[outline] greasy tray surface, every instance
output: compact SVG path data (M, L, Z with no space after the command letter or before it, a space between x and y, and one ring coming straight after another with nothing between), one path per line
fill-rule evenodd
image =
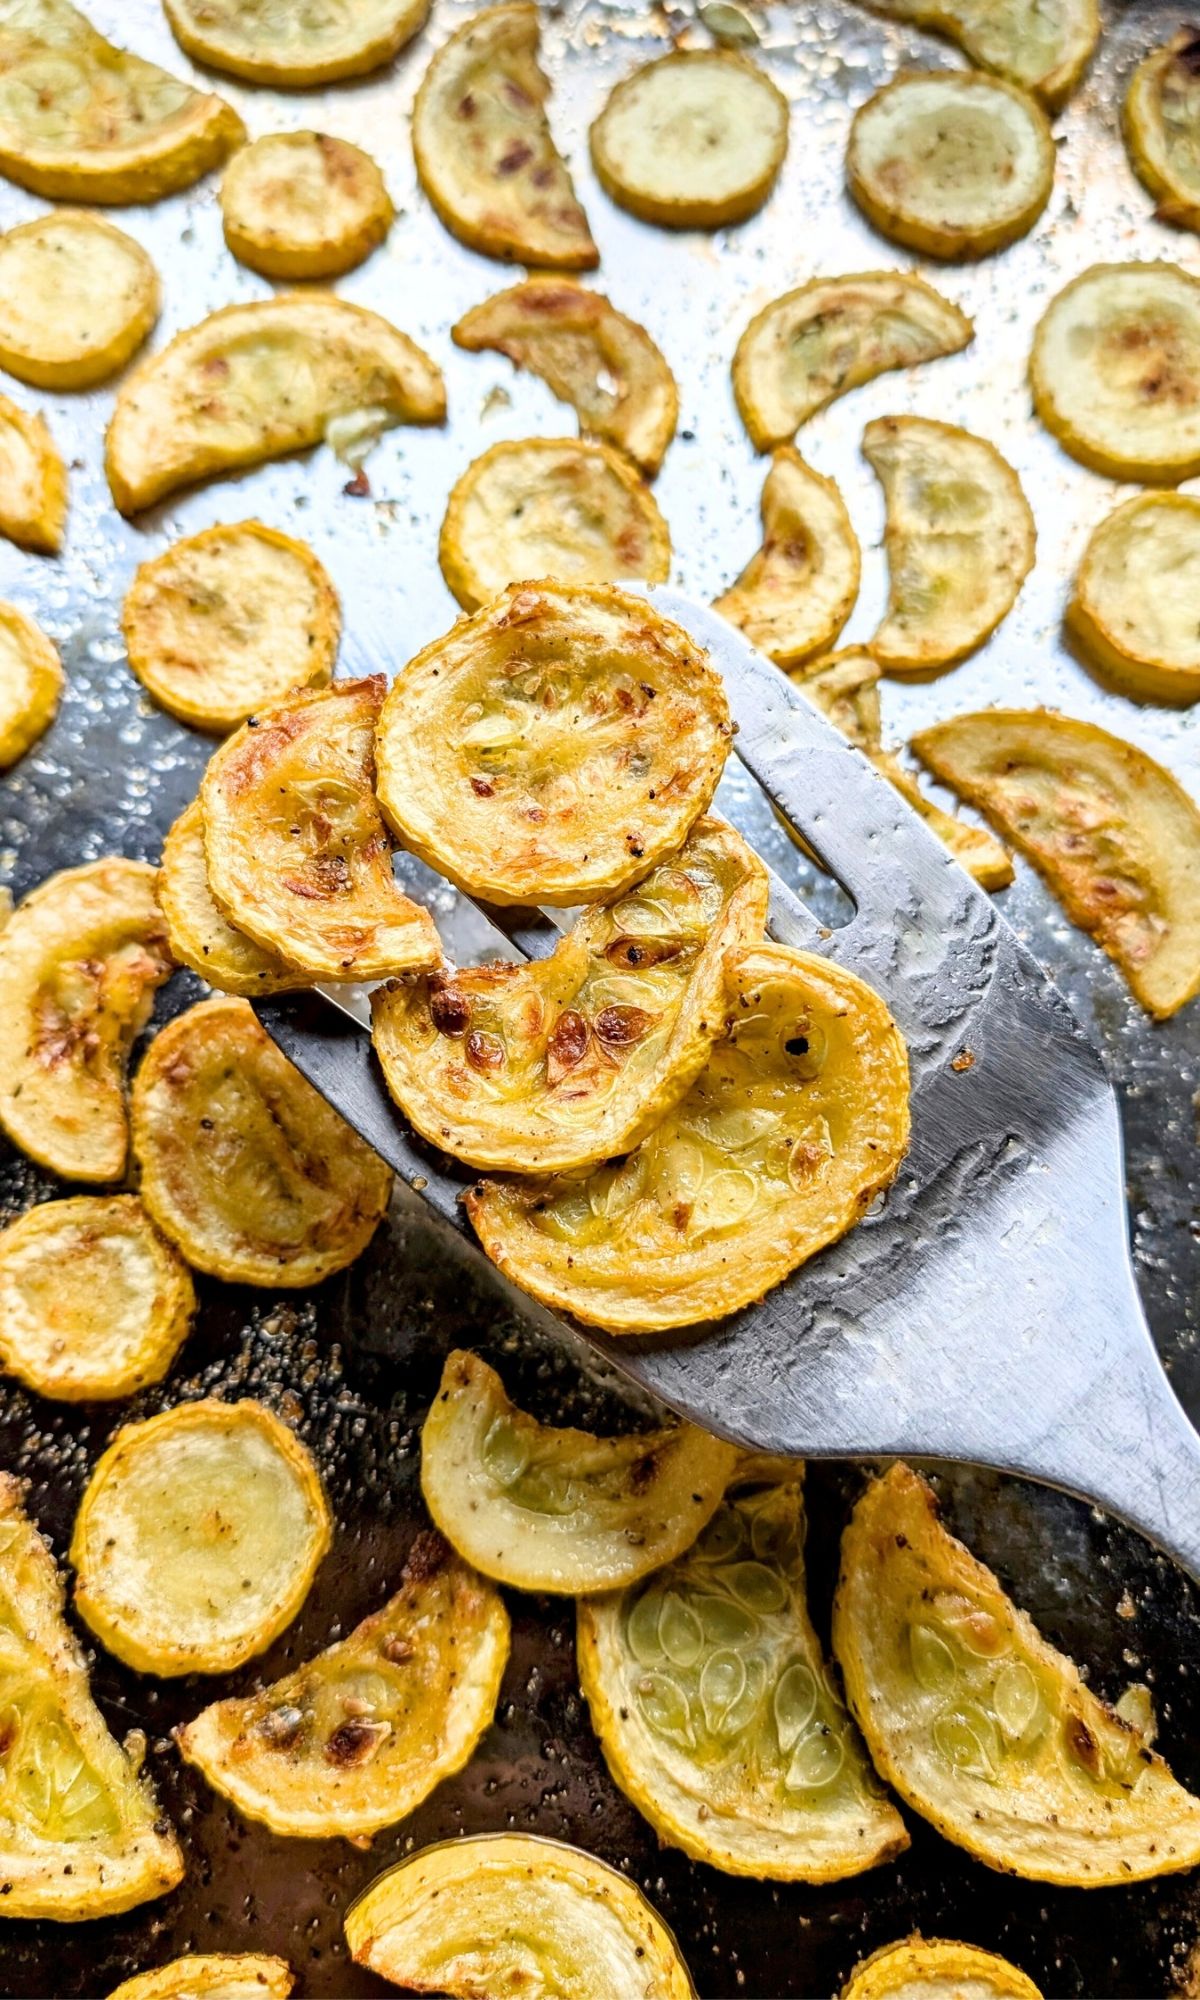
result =
M10 1996L103 1994L130 1972L189 1949L278 1951L292 1960L303 1995L391 1992L345 1962L339 1916L358 1889L416 1842L509 1826L572 1839L631 1869L684 1941L699 1993L722 1998L829 1993L860 1954L917 1926L1004 1951L1052 1994L1145 1995L1182 1981L1200 1937L1200 1878L1081 1895L993 1877L913 1822L914 1848L899 1864L842 1887L777 1889L729 1880L660 1849L607 1777L574 1686L572 1622L560 1605L514 1597L514 1650L496 1722L470 1768L366 1854L339 1843L288 1843L240 1822L162 1743L171 1724L255 1676L156 1685L99 1656L94 1688L114 1728L145 1727L159 1791L188 1848L191 1872L177 1895L77 1933L21 1923L0 1926L0 1987ZM67 548L57 563L0 545L0 586L61 642L70 683L55 728L3 782L3 873L19 896L53 870L110 851L157 859L163 832L194 792L210 745L152 708L124 665L117 611L133 567L178 533L255 515L312 543L344 597L343 672L387 664L355 647L381 631L407 656L449 624L455 609L436 572L436 535L449 486L474 455L503 436L560 435L564 415L543 384L451 346L450 323L513 278L452 242L416 190L403 116L430 49L467 10L440 2L431 29L380 79L287 99L220 80L255 132L311 125L358 141L379 159L401 214L386 246L338 288L394 317L446 370L451 416L447 433L393 432L368 461L369 499L343 496L348 473L325 450L186 495L131 527L114 515L100 467L111 389L58 399L3 382L6 394L45 413L72 472ZM168 1383L127 1405L66 1410L0 1385L0 1463L33 1479L30 1506L62 1555L87 1471L117 1422L199 1393L255 1394L298 1418L328 1480L342 1562L327 1564L298 1623L256 1667L273 1678L384 1601L418 1519L418 1428L450 1345L484 1345L514 1397L549 1422L613 1421L576 1390L575 1362L538 1348L407 1198L356 1268L312 1294L278 1299L201 1283L202 1315ZM550 110L603 253L597 284L659 340L681 382L681 430L654 490L673 528L675 580L702 600L726 586L756 546L762 476L733 410L727 367L750 314L808 276L900 265L839 193L850 112L904 59L953 65L949 49L834 0L763 14L766 66L792 100L796 139L775 196L752 222L714 239L651 232L607 203L587 167L585 128L617 74L653 53L685 14L572 0L544 29L544 58L556 84ZM1030 417L1023 370L1032 328L1050 293L1095 258L1170 256L1200 274L1200 240L1158 227L1120 149L1115 110L1131 67L1180 17L1157 2L1112 11L1094 76L1063 116L1058 181L1045 215L1025 242L975 268L927 273L978 321L975 346L910 377L886 376L813 420L801 437L806 457L840 483L864 546L864 593L844 641L869 635L885 599L881 501L857 445L869 418L899 411L930 414L988 434L1019 470L1039 519L1039 562L1015 611L983 654L931 687L883 689L888 734L993 700L1053 702L1131 736L1195 787L1200 778L1197 719L1104 696L1057 639L1069 579L1092 527L1124 491L1070 463ZM1183 1781L1200 1787L1200 1684L1179 1665L1200 1652L1200 1617L1168 1567L1072 1502L967 1472L946 1480L957 1527L1056 1641L1095 1666L1094 1684L1108 1695L1149 1671L1163 1723L1162 1745ZM1189 1230L1189 1185L1195 1183L1200 1012L1151 1030L1108 963L1068 925L1025 867L1002 903L1105 1048L1125 1104L1135 1238L1146 1305L1178 1388L1200 1416L1200 1246ZM225 253L213 183L117 220L149 248L164 278L164 316L155 343L217 306L270 293ZM153 0L94 0L96 25L182 75L192 74ZM812 1469L810 1559L819 1624L852 1473ZM808 891L811 880L736 767L720 798L774 865ZM453 952L466 959L486 943L480 924L439 888L431 901ZM51 1183L16 1161L0 1183L5 1213L16 1213ZM42 204L0 183L0 227L42 211Z

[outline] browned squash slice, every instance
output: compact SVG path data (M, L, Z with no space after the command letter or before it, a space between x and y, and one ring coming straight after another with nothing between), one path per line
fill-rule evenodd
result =
M51 724L57 711L65 678L57 648L36 623L16 606L0 601L0 767L11 765L27 752Z
M792 447L776 450L761 494L763 544L733 585L715 601L714 608L744 633L749 642L781 665L789 668L826 651L835 643L855 604L862 572L859 545L837 485L811 469Z
M271 278L290 280L336 276L358 265L385 239L395 214L381 171L369 154L343 139L312 130L267 134L241 149L226 169L219 194L227 247L241 262Z
M41 416L28 413L6 397L0 395L0 533L18 545L38 553L55 554L61 545L67 510L67 478L65 465Z
M165 918L171 954L216 989L250 998L310 985L310 976L266 952L225 920L211 894L205 861L202 812L199 797L188 806L166 836L157 884L158 900Z
M999 1956L972 1945L937 1939L926 1939L917 1935L880 1948L857 1965L841 1992L840 2000L1043 2000L1038 1988L1015 1966Z

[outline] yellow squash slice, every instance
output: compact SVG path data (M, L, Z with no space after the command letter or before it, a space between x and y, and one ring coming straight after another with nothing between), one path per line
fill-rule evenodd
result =
M901 1816L882 1794L862 1745L831 1679L807 1610L802 1477L794 1467L789 1480L744 1486L729 1495L698 1542L647 1582L577 1606L577 1650L581 1685L612 1776L667 1844L728 1873L772 1880L834 1881L893 1858L910 1844Z
M103 203L144 203L187 187L216 165L245 137L237 113L220 97L199 91L147 61L112 46L68 0L8 0L0 40L0 173L45 197Z
M594 268L600 259L567 167L554 145L545 109L551 87L538 62L539 14L530 0L503 0L465 22L432 57L414 103L412 133L418 177L444 225L469 247L490 256L566 270Z
M0 1094L0 1126L28 1156L64 1178L88 1182L111 1182L123 1175L128 1147L125 1072L131 1045L150 1015L154 992L172 970L163 917L155 899L155 869L140 862L111 857L53 875L19 905L0 935Z
M7 767L23 756L48 728L56 715L65 680L58 650L38 625L15 605L0 601L0 767Z
M463 1558L494 1579L519 1590L579 1595L624 1588L679 1556L707 1524L720 1503L738 1456L736 1448L690 1425L678 1424L647 1433L607 1436L545 1426L512 1404L497 1373L474 1355L457 1349L449 1355L420 1437L422 1494L434 1520Z
M0 236L0 366L21 380L48 389L83 389L105 380L123 367L147 337L159 313L159 281L151 258L132 237L88 211L61 209L27 222Z
M666 360L645 329L613 307L607 298L572 279L560 276L534 276L470 309L451 331L456 344L472 352L495 350L543 378L557 398L576 408L582 434L624 450L649 477L655 474L674 435L678 411L678 390Z
M739 340L733 364L733 387L739 411L756 450L767 451L788 442L802 424L837 398L885 372L912 367L962 350L973 340L973 321L914 273L874 272L831 279L816 279L775 300L754 317Z
M977 258L999 250L1027 233L1044 209L1052 187L1057 153L1047 117L1030 95L1001 79L971 71L905 74L876 93L854 116L847 153L847 184L857 204L881 233L923 254L949 259Z
M866 1490L845 1533L832 1633L848 1697L880 1774L945 1837L999 1871L1066 1886L1098 1886L1158 1876L1200 1864L1200 1803L1176 1782L1141 1730L1123 1721L1087 1688L1074 1664L1045 1641L1031 1620L1006 1597L996 1577L941 1526L932 1489L900 1463Z
M0 1889L5 1917L74 1921L118 1914L174 1888L184 1873L183 1858L135 1758L116 1744L90 1695L85 1657L63 1616L63 1587L47 1545L22 1510L20 1484L0 1473L0 1701L4 1746L0 1775Z
M43 1203L0 1232L0 1366L43 1397L75 1401L125 1397L166 1375L187 1333L196 1302L190 1272L178 1253L158 1232L136 1196L83 1196Z
M1017 474L991 443L955 426L912 416L877 419L866 427L862 449L883 488L887 516L885 537L890 579L888 609L869 646L886 673L928 675L964 659L986 641L1012 607L1035 559L1036 527Z
M894 1177L909 1139L908 1070L904 1044L881 998L853 975L818 957L770 945L731 954L727 962L726 1032L691 1090L635 1152L586 1176L483 1182L465 1198L468 1211L487 1253L505 1273L538 1299L619 1333L651 1331L716 1319L755 1301L822 1248L847 1232Z
M1006 78L1036 96L1049 110L1058 110L1075 90L1088 66L1100 35L1098 0L870 0L874 10L889 17L942 31L961 46L972 62Z
M781 665L789 668L824 652L834 644L855 604L861 575L860 550L845 504L835 483L812 470L790 446L775 451L761 496L762 546L732 586L715 603L715 609L744 633L749 642Z
M437 424L445 418L445 393L440 370L414 342L379 315L330 294L317 291L226 307L184 332L134 370L119 392L106 438L106 469L114 500L122 513L137 513L178 487L318 444L341 419L356 418L377 433L401 423Z
M184 723L218 733L234 729L259 707L281 699L293 689L325 685L333 670L340 634L340 607L335 589L316 555L303 543L253 520L210 528L181 540L138 567L122 607L121 620L130 666L157 702Z
M1200 700L1200 499L1188 494L1141 494L1106 517L1091 535L1077 577L1066 621L1090 657L1121 690L1141 699L1185 703Z
M612 588L548 583L515 586L417 655L393 684L381 714L377 740L378 792L385 814L407 846L465 890L495 903L567 905L621 894L676 851L713 796L728 750L732 728L722 684L707 659L682 629L659 615L645 601Z
M306 88L369 72L389 62L422 27L429 11L429 0L308 0L302 8L292 0L164 0L164 11L178 42L196 61L248 81L286 88Z
M331 1540L331 1517L315 1463L288 1425L261 1404L248 1400L188 1402L119 1430L94 1468L76 1518L69 1554L76 1574L75 1609L108 1650L139 1671L174 1677L191 1672L227 1673L266 1649L299 1612Z
M1064 288L1045 311L1035 335L1029 371L1037 414L1069 453L1090 468L1113 478L1171 485L1200 473L1200 280L1173 263L1151 262L1092 266Z
M288 2000L295 1980L286 1962L273 1956L234 1954L208 1954L183 1956L125 1981L111 1993L108 2000Z
M542 1838L505 1833L458 1839L421 1850L380 1876L346 1913L345 1932L352 1959L398 1985L459 2000L509 2000L526 1993L571 2000L695 2000L695 1991L672 1935L634 1884L625 1876L577 1848Z
M61 546L67 507L67 479L65 466L41 415L26 412L6 397L0 395L0 533L23 548L39 553L55 554Z
M999 1956L972 1945L915 1935L877 1950L857 1965L841 1992L840 2000L1043 2000L1039 1990L1023 1972Z
M439 560L448 586L465 610L476 610L511 583L548 575L570 583L664 582L669 574L671 549L668 527L648 487L619 451L601 443L534 438L499 442L473 461L452 488L440 533Z
M227 246L241 262L269 277L287 280L336 276L360 264L386 237L395 213L379 168L366 152L342 139L310 130L263 135L239 151L226 169L219 194Z
M211 895L204 852L202 807L198 798L188 806L166 836L157 885L158 900L166 922L169 945L173 957L218 990L251 998L310 985L311 977L267 953L226 921Z
M221 996L192 1007L160 1032L136 1075L132 1097L133 1142L143 1201L157 1223L196 1269L230 1281L278 1288L310 1286L350 1264L366 1246L388 1206L392 1177L386 1166L282 1055L245 1000Z
M789 102L763 70L736 51L709 49L675 50L639 69L616 85L590 132L591 154L597 176L612 199L645 220L676 229L712 228L744 221L767 200L787 152Z
M247 721L211 758L201 789L205 856L210 887L223 915L264 950L319 979L363 980L436 965L442 952L433 919L399 890L392 869L393 845L376 802L374 734L385 694L386 677L379 675L296 693Z
M176 1733L181 1753L247 1818L265 1823L277 1836L362 1840L408 1816L445 1779L463 1768L492 1721L509 1651L509 1619L497 1590L455 1557L439 1535L427 1531L417 1536L397 1594L349 1634L285 1678L254 1694L217 1701Z
M1157 198L1157 219L1200 232L1200 30L1193 26L1182 28L1169 42L1147 55L1134 72L1123 107L1123 129L1131 163L1145 186Z
M769 888L763 867L735 830L707 817L694 826L684 847L617 902L589 907L550 957L527 962L491 964L398 982L372 995L374 1042L389 1088L411 1123L431 1142L475 1167L543 1173L583 1168L625 1153L642 1140L685 1093L703 1067L725 1016L725 953L762 937Z
M911 747L935 775L978 808L1036 866L1073 921L1089 932L1121 969L1140 1004L1157 1019L1168 1018L1200 990L1200 811L1171 775L1135 746L1095 726L1047 710L990 710L967 714L918 732Z

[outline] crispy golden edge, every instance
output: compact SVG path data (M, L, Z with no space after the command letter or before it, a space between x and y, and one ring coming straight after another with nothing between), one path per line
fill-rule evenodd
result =
M615 85L589 132L590 153L596 176L612 201L642 219L663 227L685 229L713 229L746 221L762 207L773 190L787 152L790 109L787 99L764 69L735 50L706 48L689 50L676 49L643 65ZM766 170L753 182L721 198L658 197L644 189L632 187L623 179L608 140L607 121L610 111L639 86L648 73L697 62L722 63L752 74L764 87L762 97L783 110L782 137Z
M274 137L327 139L323 133L270 135L254 140L235 155L225 173L219 193L225 241L231 253L245 266L273 279L296 280L336 277L358 266L386 239L396 212L376 161L360 148L343 139L334 142L363 162L365 203L357 222L338 236L329 235L321 243L303 243L287 237L286 224L256 228L247 206L239 206L241 178L255 166L255 148L269 145Z
M1150 500L1155 506L1177 508L1196 517L1198 546L1200 542L1200 501L1194 496L1171 493L1135 496L1101 520L1093 531L1076 575L1073 593L1065 613L1066 626L1085 654L1088 663L1121 692L1136 699L1189 706L1200 699L1200 665L1190 668L1155 659L1149 652L1139 652L1121 638L1106 618L1104 606L1092 587L1091 565L1098 545L1122 518L1142 510Z
M367 74L388 64L425 24L430 10L430 0L403 0L396 6L393 26L369 36L359 49L340 58L300 61L293 55L285 59L266 52L260 56L248 55L222 41L219 31L206 33L202 24L195 21L186 0L162 0L170 29L182 49L192 58L222 72L253 83L273 85L276 89L302 89Z
M32 512L16 511L6 498L5 467L0 459L0 533L16 544L34 553L56 554L61 547L67 514L67 468L40 413L30 413L0 394L0 416L19 432L36 462L40 488Z
M23 756L50 726L56 715L65 680L60 657L54 644L35 622L15 605L0 601L0 626L7 627L17 642L29 670L29 687L24 702L16 709L0 714L0 768L9 766Z

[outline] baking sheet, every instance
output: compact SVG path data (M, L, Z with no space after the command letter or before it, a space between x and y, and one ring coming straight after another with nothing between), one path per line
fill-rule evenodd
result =
M468 1771L372 1848L282 1841L241 1822L174 1757L167 1731L217 1693L277 1675L383 1601L417 1522L418 1427L450 1344L477 1345L503 1368L509 1388L546 1420L620 1422L620 1404L573 1355L541 1347L404 1194L389 1225L351 1273L299 1298L203 1284L201 1319L169 1382L126 1405L67 1410L0 1386L0 1462L32 1479L31 1507L62 1555L87 1471L117 1422L187 1396L256 1394L293 1416L320 1459L339 1524L337 1548L296 1624L260 1663L229 1680L154 1683L97 1656L95 1690L115 1729L145 1728L155 1781L189 1852L189 1878L172 1898L82 1929L8 1922L0 1932L0 1988L9 1995L101 1995L128 1973L189 1949L275 1950L292 1960L304 1996L391 1991L346 1963L339 1916L356 1890L410 1848L462 1830L533 1829L573 1840L628 1868L675 1927L703 1996L829 1994L860 1953L917 1927L1005 1950L1051 1994L1146 1995L1200 1989L1200 1883L1184 1877L1121 1891L1058 1892L993 1876L913 1822L914 1848L899 1864L842 1885L779 1888L733 1881L664 1850L607 1778L574 1682L570 1606L514 1596L514 1653L496 1722ZM369 498L346 495L347 472L326 449L179 496L131 526L113 512L101 466L112 389L56 398L4 381L5 394L44 413L72 471L68 546L54 562L0 546L0 593L32 612L61 645L70 681L56 727L0 786L0 877L20 896L53 869L112 851L157 859L163 831L194 791L210 745L152 708L125 666L117 613L133 567L183 533L255 515L312 543L342 593L344 670L397 666L455 616L435 563L438 526L449 486L477 451L506 436L571 434L572 414L498 357L462 355L448 340L452 320L507 281L503 268L455 244L415 189L406 116L430 47L472 10L437 0L431 25L390 73L323 92L281 94L214 79L255 133L314 126L364 144L382 164L400 214L386 246L338 289L394 318L445 368L451 416L445 432L393 431L368 460ZM774 198L740 230L677 238L642 226L606 201L587 168L585 130L613 79L684 32L706 43L688 8L573 3L544 16L544 57L556 83L551 112L603 254L596 283L655 334L680 381L681 429L655 488L675 542L673 580L703 600L726 586L756 545L762 470L735 417L727 373L736 338L754 310L811 275L894 267L910 260L869 230L841 192L843 142L852 110L903 62L956 66L947 46L843 4L758 8L763 60L793 103L791 152ZM1103 692L1059 642L1067 584L1091 528L1126 491L1072 464L1031 417L1024 369L1033 324L1060 283L1096 259L1169 256L1200 275L1200 241L1159 227L1123 158L1115 111L1132 63L1181 21L1173 8L1111 7L1094 74L1060 120L1059 178L1032 236L975 269L921 269L976 317L977 341L962 355L857 391L805 427L804 455L840 483L864 547L864 590L844 642L870 635L885 597L881 499L857 446L870 417L909 410L959 422L991 438L1019 469L1039 524L1039 561L1015 611L981 655L929 686L884 686L885 727L899 739L920 722L995 700L1050 702L1127 734L1200 790L1200 742L1194 714L1139 707ZM1074 1502L967 1470L941 1479L957 1525L1052 1636L1090 1664L1103 1693L1147 1678L1178 1775L1200 1788L1200 1623L1194 1597L1163 1561ZM1200 1257L1194 1204L1200 1009L1155 1029L1134 1008L1119 977L1022 867L1002 905L1104 1047L1124 1103L1135 1248L1147 1309L1180 1395L1200 1417ZM159 343L212 308L272 290L225 252L213 180L150 209L112 212L151 252L164 278ZM774 864L835 917L836 901L806 870L736 765L721 800ZM852 1469L814 1466L810 1477L814 1598L823 1618ZM154 0L96 0L92 18L116 40L191 75ZM461 957L488 948L480 922L415 866L410 872ZM0 1185L5 1217L54 1190L47 1177L9 1158ZM0 183L0 227L41 212L47 204ZM159 1016L195 995L178 980ZM377 632L394 635L390 661L374 652Z

